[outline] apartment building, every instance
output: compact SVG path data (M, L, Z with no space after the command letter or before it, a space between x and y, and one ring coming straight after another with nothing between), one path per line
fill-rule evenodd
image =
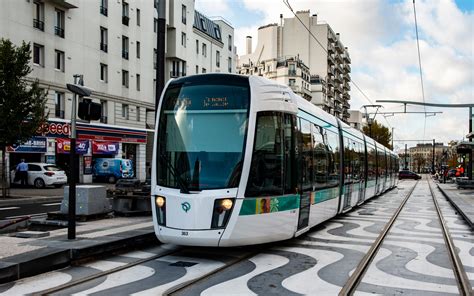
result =
M154 124L157 13L154 0L125 1L121 0L7 0L2 2L0 13L0 38L7 38L18 45L23 41L30 42L32 51L32 72L29 76L30 80L38 79L41 87L48 90L47 110L49 117L41 133L23 145L9 149L7 165L14 166L22 157L28 161L54 163L64 168L68 167L67 139L69 135L72 93L67 90L66 83L74 83L73 74L82 74L85 86L93 89L92 100L102 105L102 116L99 121L85 122L78 120L78 141L82 148L79 157L79 173L81 182L92 182L92 166L95 158L132 158L137 178L144 181L148 175L152 154L152 135ZM214 72L235 72L235 51L232 25L222 19L212 20L194 10L194 0L167 0L166 68L165 79L197 73ZM194 46L197 42L207 50L205 56L198 55Z
M362 131L363 129L367 124L366 120L364 119L364 115L361 111L357 110L350 110L348 111L350 115L350 116L347 122L350 126L359 130Z
M251 52L251 39L247 44L246 54L240 57L238 63L238 69L250 64L255 65L263 61L282 58L288 56L297 56L309 68L310 80L311 102L326 111L347 122L350 115L348 111L350 107L349 101L351 62L347 47L344 47L339 34L335 33L327 23L318 23L316 15L310 15L310 11L300 11L296 14L309 30L305 29L297 18L284 18L280 15L280 24L269 24L258 29L258 39L255 52ZM317 42L312 35L316 36Z
M433 143L422 143L417 145L414 147L410 147L408 151L409 161L409 169L419 172L427 172L431 170L433 159ZM441 143L435 143L434 150L435 164L438 164L443 156L443 152L448 151L449 147Z

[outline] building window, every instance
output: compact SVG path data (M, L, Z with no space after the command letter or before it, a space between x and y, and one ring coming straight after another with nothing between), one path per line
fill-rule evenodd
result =
M216 37L218 40L221 40L221 36L219 27L215 27L214 29Z
M125 70L122 70L122 86L126 87L127 89L129 86L129 72Z
M125 36L122 36L122 58L126 59L127 61L129 58L129 38Z
M289 86L295 86L295 81L296 83L295 79L289 79Z
M199 54L199 40L196 40L196 54Z
M153 61L154 65L154 69L157 69L157 49L154 49Z
M103 100L100 101L101 107L101 115L100 122L103 123L107 123L107 101Z
M230 35L228 35L228 47L229 51L232 51L232 36Z
M186 48L186 33L182 32L181 37L181 42L182 46Z
M181 71L182 76L186 76L186 61L183 61L181 64L182 68L182 73Z
M100 67L100 80L103 82L107 83L108 81L108 66L106 64L102 64L101 62Z
M158 21L155 17L154 19L154 33L157 33L158 23Z
M137 8L136 10L136 14L137 20L136 18L137 26L140 26L140 9Z
M44 46L38 44L34 44L33 47L33 63L37 65L44 66Z
M199 74L199 67L197 64L195 67L195 73L198 74Z
M123 2L122 5L122 24L128 26L129 24L129 4L127 2Z
M288 65L289 70L288 71L288 75L291 76L296 76L296 65L292 63Z
M63 51L55 50L55 69L59 70L62 72L64 72L65 67L64 66L64 53Z
M184 5L182 5L182 23L185 24L186 24L186 6Z
M100 27L100 50L106 52L108 51L108 31L106 28L102 27Z
M140 91L140 74L136 74L136 87L137 91Z
M205 68L202 68L202 73L206 73L207 72Z
M218 51L216 51L216 67L220 67L220 52Z
M109 15L108 14L108 0L101 0L100 13L105 16Z
M64 28L65 24L64 19L64 11L57 9L55 9L55 28L54 26L55 31L55 35L60 36L58 37L64 38Z
M55 92L55 117L58 118L64 118L64 112L65 108L64 104L65 102L64 97L64 93L60 92Z
M36 1L34 3L34 15L33 24L34 28L36 28L42 31L44 31L44 5L42 2Z
M232 59L230 56L228 59L228 72L231 73L232 73Z
M203 31L207 31L205 24L205 20L202 18L200 18L201 28L202 26Z
M140 59L140 43L138 40L136 43L136 53L137 59Z
M122 104L122 117L128 120L129 118L129 105L125 104Z
M139 122L140 120L140 107L137 106L136 109L136 121Z
M204 42L202 45L202 55L205 57L207 57L207 46Z

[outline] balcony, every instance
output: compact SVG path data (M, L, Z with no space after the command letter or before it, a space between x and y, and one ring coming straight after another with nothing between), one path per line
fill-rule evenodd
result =
M108 121L108 117L104 115L100 117L100 122L106 124Z
M328 64L331 65L335 65L335 61L334 57L330 54L328 54Z
M335 53L335 48L333 44L332 43L328 43L327 49L329 54Z
M342 80L339 74L337 75L335 75L334 80L336 82L337 82L341 83L342 81Z
M346 100L350 100L350 96L348 92L344 92L343 94L343 98Z
M130 25L129 24L129 22L130 18L127 16L122 16L122 24L126 26Z
M334 69L334 67L328 67L328 75L334 77L336 75Z
M100 13L105 16L108 16L108 11L107 7L101 6L100 7Z
M65 111L63 110L55 110L55 117L58 118L64 119L65 117Z
M288 70L288 76L296 76L297 75L296 70Z
M343 108L348 109L350 108L350 104L346 101L344 101L343 106Z
M351 60L348 54L347 53L347 52L343 54L343 58L345 62L350 63L351 63Z
M337 52L341 54L344 53L344 49L341 43L337 42L335 47L336 47Z
M337 40L335 35L330 31L329 33L328 31L328 40L331 42L336 42Z
M127 60L129 59L129 52L128 51L122 50L122 58L123 58Z
M104 43L100 43L100 50L106 52L108 52L108 45Z
M62 38L64 38L64 29L60 27L56 26L54 27L55 35L56 35Z
M343 75L344 82L345 81L350 82L350 76L347 74Z
M350 86L348 82L344 82L343 85L343 89L347 91L350 91L351 87L350 89Z
M44 31L44 22L40 20L36 19L33 19L33 27L42 31Z

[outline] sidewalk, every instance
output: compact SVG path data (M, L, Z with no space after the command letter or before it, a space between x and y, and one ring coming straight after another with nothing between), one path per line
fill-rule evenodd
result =
M76 226L76 240L67 240L67 228L49 231L49 236L38 238L23 238L6 235L0 235L0 284L16 280L22 278L65 267L79 260L91 257L99 257L107 255L115 251L121 251L127 248L133 248L145 245L154 245L159 243L155 236L151 217L122 217L82 222L78 222Z
M474 229L474 189L457 189L456 184L449 184L437 183L438 187L443 194L464 218L471 228Z

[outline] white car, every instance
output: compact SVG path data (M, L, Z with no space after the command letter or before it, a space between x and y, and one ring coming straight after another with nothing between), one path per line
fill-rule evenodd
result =
M46 186L53 186L59 188L66 184L68 180L64 170L54 165L45 163L28 163L28 171L27 184L32 185L37 188L43 188ZM15 179L16 170L11 171L11 180L12 184L21 184L20 179Z

